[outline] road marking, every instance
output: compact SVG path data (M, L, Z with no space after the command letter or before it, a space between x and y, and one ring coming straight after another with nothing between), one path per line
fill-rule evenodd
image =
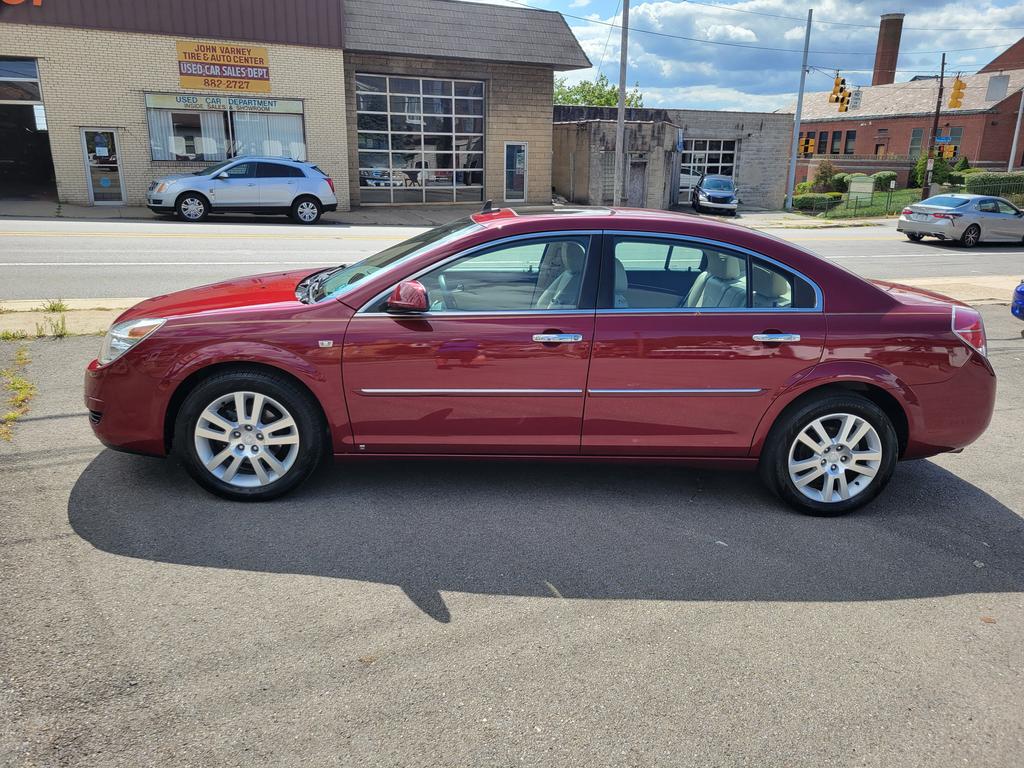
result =
M844 259L867 259L890 258L899 258L903 259L919 257L941 257L950 255L957 256L966 256L966 254L955 253L945 252L925 253L879 254L865 254L859 255L855 254L833 255L816 254L820 257L833 260ZM984 254L975 254L973 255L996 256L1024 256L1024 251L1013 252L1008 251L1006 252L988 252Z
M120 232L38 232L28 231L22 232L14 231L0 232L0 237L74 238L83 237L126 238L180 238L197 239L209 238L242 239L329 240L363 240L392 241L401 239L402 234L389 236L381 235L333 235L327 236L266 233L251 233L247 234L231 233L204 233L195 231L178 233L142 233Z
M311 265L326 265L333 266L339 263L334 261L318 260L286 261L274 260L276 261L188 261L164 262L160 261L148 262L105 262L93 261L71 262L0 262L0 267L27 267L34 266L53 267L76 266L226 266L252 266Z

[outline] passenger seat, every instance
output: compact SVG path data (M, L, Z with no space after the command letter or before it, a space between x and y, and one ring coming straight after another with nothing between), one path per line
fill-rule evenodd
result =
M699 275L685 298L678 306L690 308L739 308L746 306L746 277L743 273L744 261L736 257L727 256L713 251L706 251L707 265L705 271Z

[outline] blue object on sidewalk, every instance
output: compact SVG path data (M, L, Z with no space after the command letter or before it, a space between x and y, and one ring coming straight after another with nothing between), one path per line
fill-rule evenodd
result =
M1011 310L1014 316L1024 321L1024 280L1022 280L1020 284L1015 289L1011 306Z

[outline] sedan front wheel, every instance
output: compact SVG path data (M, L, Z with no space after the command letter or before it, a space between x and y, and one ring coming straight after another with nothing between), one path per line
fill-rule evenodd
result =
M267 500L288 492L308 477L318 464L325 449L325 430L317 407L309 395L293 382L270 373L253 370L215 375L204 381L187 396L180 409L176 423L174 446L192 477L202 486L216 494L233 500Z

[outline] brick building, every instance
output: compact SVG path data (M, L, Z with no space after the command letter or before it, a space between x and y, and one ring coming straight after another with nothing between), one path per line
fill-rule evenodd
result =
M882 17L872 86L854 87L860 94L845 113L838 112L837 104L827 102L830 92L806 93L800 136L815 139L815 152L802 156L798 165L797 182L813 176L817 163L826 158L845 171L870 173L880 170L896 170L904 184L915 162L930 146L939 83L937 77L918 77L906 82L894 82L896 56L899 45L902 14L888 14ZM961 107L950 109L948 102L953 72L947 72L937 135L945 138L956 148L957 156L965 156L975 166L999 170L1007 168L1024 81L1024 37L975 73L960 76L966 85ZM1024 165L1024 140L1022 136L1013 165Z
M360 204L479 203L485 199L518 204L550 201L553 72L590 66L563 18L557 13L442 0L226 0L139 0L131 4L78 0L74 3L0 4L0 197L51 196L68 203L142 204L147 186L155 176L190 172L238 155L271 155L314 161L334 179L341 210Z

